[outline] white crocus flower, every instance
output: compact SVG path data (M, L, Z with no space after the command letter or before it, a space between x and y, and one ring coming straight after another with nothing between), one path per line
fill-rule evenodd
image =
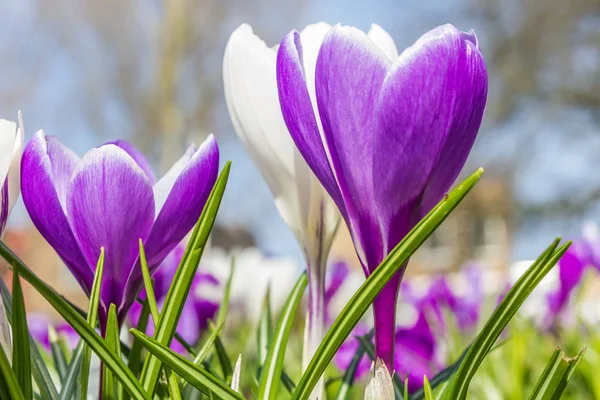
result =
M22 116L19 112L19 124L11 121L4 120L0 120L0 237L2 237L9 214L19 195L20 191L20 165L24 142Z
M12 345L11 330L7 316L5 311L5 307L1 295L0 296L0 347L4 352L9 361L13 360L12 359ZM1 287L0 290L1 293Z
M309 310L307 317L303 362L305 367L323 338L323 298L326 260L339 222L339 214L333 202L312 172L296 148L284 122L279 102L276 78L276 67L277 47L269 47L254 33L249 25L243 24L232 33L225 51L223 70L226 101L235 131L265 179L274 197L277 208L284 221L293 232L304 252L308 266L309 282ZM301 35L306 57L311 59L312 70L306 72L314 78L314 69L317 53L323 38L330 28L327 24L322 23L308 26Z

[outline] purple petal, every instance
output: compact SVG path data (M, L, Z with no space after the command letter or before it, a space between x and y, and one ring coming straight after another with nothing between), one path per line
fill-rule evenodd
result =
M218 175L219 151L216 140L211 134L189 160L173 182L171 187L162 189L163 192L168 194L158 214L148 237L147 248L148 262L150 266L157 266L166 256L185 236L192 228L197 221L202 211ZM157 186L162 182L158 181ZM157 192L155 187L155 197Z
M309 93L304 70L302 48L299 32L293 31L284 37L280 45L277 56L277 79L279 98L283 117L291 136L302 156L340 209L344 214L345 206L329 163Z
M113 303L118 307L118 312L122 312L124 288L127 279L138 257L139 251L139 239L146 240L154 218L154 200L149 180L143 171L125 151L114 145L106 145L91 150L84 156L74 173L67 195L67 214L71 228L89 265L95 266L103 246L105 250L104 269L101 297L104 307L108 308L109 304Z
M391 62L379 48L362 32L354 28L335 26L326 36L319 52L316 69L316 97L328 152L340 191L345 201L346 218L353 236L361 262L371 270L380 263L385 255L382 251L380 231L374 206L373 177L374 139L377 134L377 124L375 118L375 105L388 68Z
M161 204L160 198L165 198L164 203L158 214L147 239L144 244L150 272L153 273L166 256L170 253L192 228L197 221L202 211L218 175L219 152L217 143L212 134L193 155L186 161L186 156L176 164L168 174L155 185L155 194L157 206ZM141 269L136 267L127 281L127 295L130 299L137 294L142 284ZM162 185L165 180L172 182L157 190L156 186Z
M148 161L142 153L129 142L122 139L106 143L107 144L113 144L127 152L136 163L144 172L152 184L154 184L156 180L151 167Z
M383 86L376 110L381 131L375 138L374 156L375 195L381 223L387 237L388 251L404 237L410 227L437 203L455 180L463 165L475 139L482 118L487 92L487 76L482 56L471 41L464 39L462 33L450 25L437 28L422 36L414 45L403 52L391 68ZM421 211L411 216L406 215L415 212L416 200L422 202Z
M73 235L65 214L65 201L67 184L78 162L77 156L61 144L55 137L45 136L43 132L39 131L31 139L24 150L21 167L21 174L22 180L21 189L24 203L31 218L37 229L58 254L72 273L85 292L89 294L93 280L93 271L85 260Z
M347 263L343 261L336 261L329 269L328 274L329 280L325 292L324 297L325 309L327 309L329 301L333 298L343 284L349 273L349 269Z

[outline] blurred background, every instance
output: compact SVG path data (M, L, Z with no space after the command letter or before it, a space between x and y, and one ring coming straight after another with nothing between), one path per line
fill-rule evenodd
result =
M512 262L534 258L555 236L578 236L583 220L600 221L600 46L600 2L596 0L527 0L375 1L245 0L103 0L9 0L2 3L0 53L3 62L0 77L0 117L14 120L18 109L23 110L27 140L38 128L56 136L80 155L93 146L121 137L131 140L150 157L158 175L165 172L191 142L200 143L211 131L218 139L223 160L233 160L232 173L212 243L219 247L258 247L264 254L295 259L299 270L302 262L300 249L277 213L266 185L237 139L225 108L221 70L223 51L230 33L240 24L247 21L268 44L276 45L287 31L321 20L334 24L340 22L367 30L373 21L391 33L399 49L409 46L424 32L448 21L463 30L476 29L488 67L490 79L489 98L484 123L465 173L483 165L487 172L479 188L414 258L411 274L455 270L471 259L505 272ZM14 210L5 240L43 274L68 286L77 287L62 263L50 264L52 253L37 234L21 205ZM346 234L341 233L333 255L352 259L354 255Z

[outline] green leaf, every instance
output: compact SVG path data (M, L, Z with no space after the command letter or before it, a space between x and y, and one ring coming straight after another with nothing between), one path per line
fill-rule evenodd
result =
M23 394L20 388L18 380L16 375L11 368L9 360L3 348L0 345L0 398L5 399L20 400L24 400Z
M264 366L262 370L258 394L258 399L277 399L280 380L282 372L287 343L294 318L308 282L307 273L303 273L298 280L287 300L279 316Z
M272 330L272 319L270 293L271 292L269 284L266 291L257 327L257 354L258 362L257 377L259 377L258 371L262 368L266 359L270 342L271 342Z
M69 400L75 397L78 388L79 376L81 369L81 364L83 357L83 352L84 342L80 341L75 350L72 357L67 370L65 377L62 381L62 385L60 393L60 400Z
M147 301L153 321L155 326L159 319L159 312L153 288L153 286L148 267L144 248L143 243L141 239L139 239L139 246L140 262L142 273L144 286L146 294Z
M60 342L65 340L64 338L60 338L53 327L49 325L48 330L48 335L51 348L51 352L55 367L57 371L61 381L65 378L68 368L68 364L67 357L65 351L65 346Z
M557 249L560 239L556 239L522 276L509 291L503 300L496 309L474 341L453 380L452 387L448 398L461 400L466 398L470 381L488 353L510 320L533 290L552 268L570 246L570 242Z
M223 299L220 304L216 318L216 325L222 325L224 326L228 311L229 303L230 302L231 290L233 279L235 267L235 257L233 257L231 261L230 268L230 272L227 283L225 287Z
M12 325L12 337L13 341L12 358L12 367L22 392L25 399L33 399L33 393L30 349L29 332L23 294L21 283L18 275L13 275L12 296L12 308L13 312Z
M432 388L426 375L425 375L423 379L424 379L423 386L424 392L424 396L425 400L435 400L435 396L434 396Z
M546 367L536 384L532 393L529 398L531 400L557 400L561 398L565 388L574 370L581 359L585 349L577 356L573 358L567 358L561 349L557 348L548 362Z
M146 349L189 383L208 396L213 395L217 398L225 400L243 400L243 397L234 391L228 386L214 376L168 348L162 345L155 340L140 332L135 329L131 329L130 331L134 337L139 339Z
M42 398L45 399L55 399L58 397L58 393L47 367L46 362L33 338L28 334L32 359L32 374ZM0 277L0 290L8 320L12 322L12 299L8 290L3 280Z
M150 396L143 389L135 377L119 357L114 354L105 342L74 308L49 286L38 277L28 268L19 259L5 244L0 242L0 255L12 265L14 271L32 285L72 327L97 355L104 364L108 366L127 391L128 391L137 399L145 399L150 400Z
M236 362L232 376L231 385L231 389L236 392L239 392L239 385L240 383L241 371L242 355L240 354Z
M120 344L119 331L115 304L111 304L109 308L105 337L106 344L116 357L121 358ZM110 369L105 365L103 365L102 384L102 397L107 400L118 399L120 396L120 388L117 380Z
M169 346L175 333L176 327L186 300L201 257L218 211L223 195L229 174L231 162L228 161L216 182L193 232L192 236L180 263L166 297L153 337L162 345ZM144 389L149 393L153 394L159 377L162 364L158 358L149 355L145 360L140 380Z
M387 256L352 297L328 331L297 386L292 398L296 400L307 398L327 366L333 358L338 349L367 310L377 295L385 285L400 269L418 248L445 219L467 194L481 177L483 170L479 168L476 172L459 185L448 195L420 222L409 233Z
M139 341L134 338L130 353L128 360L128 367L136 377L140 373L141 369L141 359L143 347ZM146 332L148 321L149 319L150 309L147 301L144 301L138 322L137 327L136 327L139 331Z
M87 316L87 324L92 330L96 327L98 311L100 302L100 291L102 282L104 265L104 248L101 248L101 250L97 264L90 296L89 306ZM88 389L89 375L91 360L91 349L85 341L84 342L82 361L81 384L81 392L83 395L87 395Z
M217 336L214 343L216 352L223 375L225 381L230 382L233 371L233 368L231 362L223 344L219 336Z

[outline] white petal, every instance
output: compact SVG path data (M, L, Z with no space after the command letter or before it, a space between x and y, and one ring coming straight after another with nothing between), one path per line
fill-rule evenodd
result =
M5 352L9 361L12 360L12 347L11 332L2 297L0 295L0 346Z
M372 24L367 36L377 45L390 60L394 61L398 56L398 51L394 41L392 37L380 26L376 24Z
M239 385L240 381L241 369L242 355L240 354L235 364L235 365L231 380L231 389L236 392L239 392Z
M21 171L20 167L24 144L24 129L21 111L18 114L19 125L17 130L12 158L8 173L8 187L9 203L8 212L10 213L19 196L20 192Z
M15 122L6 120L0 120L0 184L3 184L7 176L9 168L11 164L14 152L17 132L17 125Z
M370 381L366 386L364 400L394 400L394 390L392 378L387 368L380 358L372 365Z

